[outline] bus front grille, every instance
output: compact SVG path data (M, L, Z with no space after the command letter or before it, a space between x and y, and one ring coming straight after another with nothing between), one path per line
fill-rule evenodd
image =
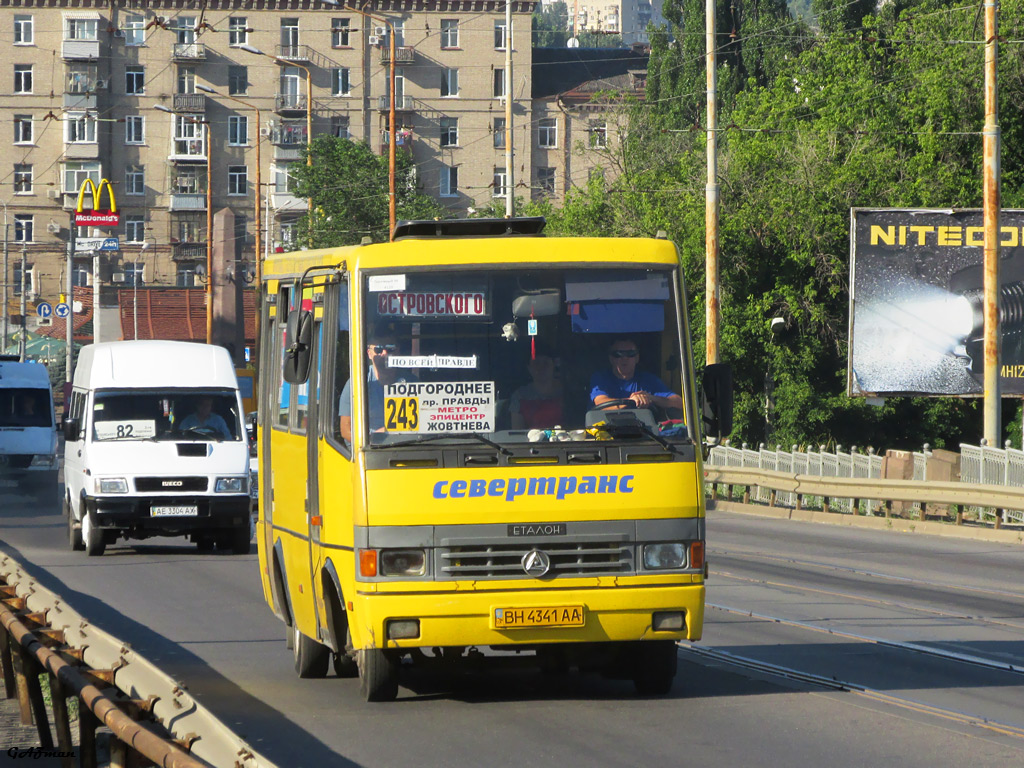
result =
M546 577L573 576L596 576L630 574L635 572L633 544L621 541L586 542L543 541L528 543L493 543L450 546L439 550L438 575L440 579L495 579L528 578L523 566L523 558L532 550L540 550L549 556L552 565Z
M136 492L157 492L174 493L205 492L208 488L208 478L200 476L188 476L184 477L139 477L135 479Z

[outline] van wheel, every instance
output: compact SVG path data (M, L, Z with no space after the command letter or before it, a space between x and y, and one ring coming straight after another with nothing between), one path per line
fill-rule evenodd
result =
M677 669L678 656L676 643L672 641L642 641L634 643L633 654L633 678L636 691L643 696L664 695L670 692Z
M367 702L383 702L392 701L397 697L398 689L398 666L396 662L388 657L382 649L373 648L359 650L357 654L361 692Z
M295 670L300 678L323 678L327 676L331 653L329 648L310 638L301 633L297 627L292 627L293 651Z
M76 521L68 499L65 499L64 504L65 513L67 517L68 525L69 544L72 551L81 551L85 549L82 535L81 528L76 526Z
M86 509L82 521L81 536L87 556L102 556L105 550L106 544L103 531L94 525L93 515Z

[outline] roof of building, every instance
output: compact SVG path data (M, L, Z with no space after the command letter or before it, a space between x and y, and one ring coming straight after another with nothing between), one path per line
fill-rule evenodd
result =
M135 331L136 313L138 320L138 339L160 339L186 341L206 341L206 307L205 288L147 288L136 291L126 287L118 292L122 339L136 339ZM255 322L256 290L243 290L244 332L245 344L251 344L255 337Z
M534 48L533 53L532 78L532 98L537 99L554 97L577 88L587 82L606 80L628 74L630 70L647 70L649 54L638 52L632 49L604 48Z

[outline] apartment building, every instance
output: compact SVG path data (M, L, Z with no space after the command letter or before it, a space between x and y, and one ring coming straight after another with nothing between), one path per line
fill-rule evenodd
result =
M573 0L568 3L569 25L575 34L585 31L597 34L618 35L622 37L623 43L630 46L638 43L649 44L650 40L647 30L649 24L664 25L666 21L662 13L660 1L642 0Z
M122 223L107 229L78 228L77 237L118 236L121 248L100 270L99 280L122 286L198 286L203 282L209 233L208 214L228 207L235 215L236 259L253 264L259 206L263 248L289 247L307 202L293 194L290 176L310 133L352 137L386 154L391 81L390 34L395 40L394 87L397 115L396 148L413 155L421 188L458 214L506 194L504 100L510 92L515 99L516 174L529 185L534 139L529 31L534 2L513 2L513 81L505 73L505 4L490 0L372 0L355 10L326 0L159 0L153 3L130 0L0 0L0 37L9 52L0 86L0 123L8 133L0 137L7 163L0 176L10 258L5 276L10 314L16 313L22 286L31 300L55 301L63 288L71 218L83 180L112 180ZM77 287L93 284L92 254L82 251L73 260L72 280ZM339 180L338 194L358 193ZM27 255L24 280L19 263L23 247Z

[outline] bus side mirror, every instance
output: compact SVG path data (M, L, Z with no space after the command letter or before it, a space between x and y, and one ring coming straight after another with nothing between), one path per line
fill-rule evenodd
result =
M63 432L66 442L73 442L78 440L80 436L80 420L72 418L70 419L65 419L63 423Z
M291 384L301 384L308 380L311 357L311 347L313 320L312 313L308 311L293 312L288 322L287 345L285 353L284 368L283 372L285 381Z
M702 414L704 425L704 434L710 439L720 441L731 433L733 426L733 386L731 365L727 363L718 363L706 366L702 378L703 401Z

